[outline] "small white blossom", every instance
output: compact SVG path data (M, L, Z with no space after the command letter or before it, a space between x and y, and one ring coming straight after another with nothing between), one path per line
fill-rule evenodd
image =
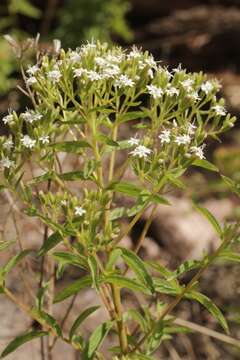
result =
M86 74L87 70L83 68L80 68L76 69L73 71L74 75L74 77L81 77L85 72Z
M212 91L214 87L213 84L209 81L207 81L201 85L201 90L207 94L207 95Z
M189 93L187 96L187 97L195 102L196 101L200 100L200 98L196 90L195 92Z
M106 57L106 59L108 62L119 63L123 60L124 55L122 54L114 55L108 54Z
M101 80L101 78L102 78L100 74L99 74L95 71L89 70L91 71L88 71L86 72L87 76L90 81L94 81Z
M27 85L31 86L32 85L36 83L37 83L37 79L33 76L29 77L26 81Z
M155 60L152 58L154 57L150 57L146 59L145 58L145 62L149 67L157 69L155 68L157 68L157 64Z
M152 69L148 69L147 73L150 78L153 79L154 77L153 70Z
M86 210L79 206L76 206L75 209L75 215L80 216L84 215L86 212Z
M115 76L119 75L120 71L120 70L119 66L114 64L111 64L109 65L104 68L103 67L102 74L102 78L106 78L106 79L110 78L114 78Z
M181 144L185 145L189 144L191 141L191 137L187 134L182 135L177 136L176 135L175 142L177 145L183 145Z
M9 112L9 114L3 117L2 120L4 124L9 124L13 122L14 121L14 117L12 113L11 115Z
M155 99L161 98L163 94L163 90L160 88L154 85L147 85L148 93Z
M136 156L142 158L146 158L152 151L148 148L142 145L138 145L130 154L133 154L131 155Z
M195 124L189 123L188 126L188 133L189 135L193 135L194 134L197 127L198 126L193 125Z
M222 116L226 115L226 111L224 107L219 105L216 105L211 108L215 111L216 115L220 115Z
M13 147L13 143L12 139L8 138L10 139L7 139L3 144L3 148L9 150Z
M199 146L193 146L190 148L190 152L191 152L197 156L197 157L201 159L205 159L204 153L203 150L204 149L206 145L204 143L203 145L198 147Z
M26 73L30 76L33 76L39 69L38 65L32 65L34 66L29 66L27 70L26 69Z
M194 83L195 82L191 79L187 79L185 80L181 82L180 82L183 88L188 92L192 92L193 89L192 86Z
M161 134L158 136L162 144L165 143L170 143L171 138L170 140L171 133L170 130L163 130Z
M43 143L41 144L48 144L50 140L49 141L49 136L45 135L43 135L39 137L39 141Z
M21 141L24 147L25 146L27 148L31 149L35 146L36 142L37 141L31 138L27 135L26 135L22 137Z
M128 59L133 59L131 58L135 59L140 58L142 55L140 51L137 47L133 46L132 50L130 52L127 56Z
M131 146L138 145L140 141L140 140L134 137L135 138L131 137L128 141L128 142Z
M108 63L105 58L101 57L96 57L95 59L95 63L99 66L102 67L107 65Z
M120 75L120 76L115 82L115 86L120 88L127 87L133 87L135 83L133 83L135 82L126 75Z
M23 113L22 112L21 117L27 122L32 123L34 122L42 119L43 115L37 112L31 111L27 111Z
M165 92L167 95L171 97L175 95L178 96L179 94L179 90L177 88L173 87L168 87Z
M0 167L3 168L8 168L8 169L12 167L14 167L15 164L14 161L11 160L7 157L5 157L1 159L0 162Z
M72 51L70 54L70 60L72 63L76 63L80 61L81 59L81 55L76 51Z
M48 78L54 83L56 83L60 81L61 76L62 76L60 71L57 69L55 69L48 72Z

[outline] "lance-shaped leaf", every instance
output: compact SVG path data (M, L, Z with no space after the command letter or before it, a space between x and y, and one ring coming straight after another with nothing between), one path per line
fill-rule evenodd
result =
M55 259L61 263L61 265L72 265L77 266L81 268L86 269L88 265L85 257L79 254L78 255L67 252L64 252L60 251L58 252L54 252L52 255Z
M62 301L73 295L77 294L79 291L92 285L92 280L90 276L86 276L74 282L73 283L66 287L58 293L57 294L54 299L54 303L57 303Z
M122 252L120 248L116 248L112 250L109 256L109 258L106 265L106 271L111 271L113 268L120 255L122 254Z
M240 254L230 250L231 249L225 249L221 251L218 258L221 259L225 259L223 260L234 262L239 262L240 264Z
M96 352L103 342L108 333L113 325L113 323L109 321L103 323L97 327L91 335L83 351L82 358L82 360L89 360L93 359L93 358L96 353Z
M94 256L89 256L88 260L88 264L89 266L92 278L92 286L97 290L99 290L99 275L97 262Z
M169 280L176 278L180 276L189 271L199 268L202 264L202 262L197 260L187 260L178 267L177 270L174 271L172 276L169 277Z
M117 118L117 123L121 123L126 122L132 120L144 118L146 117L146 114L144 112L140 111L131 111L133 112L129 112L119 115Z
M17 337L9 343L2 353L1 356L1 358L3 358L14 351L19 347L27 342L28 342L34 339L48 335L48 332L42 331L33 331L19 336Z
M17 264L31 252L31 250L23 250L8 261L1 270L0 275L1 276L3 277L11 271Z
M93 306L86 309L77 317L72 326L69 333L69 340L72 341L73 337L81 324L85 321L84 320L92 314L98 309L99 309L99 306Z
M219 170L215 165L208 161L203 159L197 159L193 161L192 165L204 168L204 169L215 172L219 172Z
M41 256L45 254L63 240L63 238L61 234L57 231L50 235L43 244L39 251L38 252L38 256Z
M222 230L220 225L217 220L210 211L205 208L201 206L200 206L194 202L194 207L208 220L215 230L220 237L222 236Z
M60 151L70 153L76 153L81 152L83 148L91 147L89 143L87 141L83 140L78 140L80 141L69 141L54 143L50 145L53 148L58 151Z
M68 181L81 180L85 180L85 177L83 171L73 171L71 172L63 173L58 175L61 180Z
M151 295L152 294L148 287L137 282L136 280L124 277L125 276L117 275L105 275L103 279L104 282L108 282L112 284L116 285L120 288L126 288L133 291L141 292L147 295Z
M135 253L127 249L121 248L122 252L122 255L121 255L123 259L129 267L133 270L137 277L140 282L141 283L145 284L146 288L147 286L151 292L154 293L154 285L152 279L152 278L148 273L144 263Z
M196 291L192 290L185 295L185 297L189 299L193 299L197 301L205 307L217 320L225 331L228 333L229 331L228 325L220 309L205 295Z
M134 197L138 197L139 196L143 189L131 183L125 182L115 182L110 185L108 189L111 190L113 190L117 192L123 193L130 196Z
M48 313L42 310L39 310L35 309L31 311L33 312L31 313L36 313L38 317L40 317L44 322L46 324L52 329L54 330L56 334L60 337L62 337L62 331L59 325L54 317Z

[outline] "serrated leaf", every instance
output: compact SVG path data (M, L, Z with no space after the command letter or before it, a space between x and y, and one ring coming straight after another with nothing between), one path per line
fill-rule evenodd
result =
M31 252L31 250L23 250L8 261L6 265L2 268L0 273L2 277L3 276L4 276L10 272L17 264Z
M192 165L196 166L201 167L210 171L217 172L219 172L219 170L215 165L208 161L203 159L197 159L193 161Z
M215 319L217 319L220 324L224 330L228 333L229 331L228 325L220 309L213 303L211 299L210 299L205 295L196 291L192 290L185 294L185 297L189 299L193 299L197 301L201 304L212 314Z
M81 152L83 148L91 147L89 143L87 141L83 140L78 140L80 141L69 141L54 143L50 145L53 148L58 151L60 151L70 153L78 153L80 149Z
M97 262L95 258L92 255L88 257L88 264L90 269L92 280L92 286L97 290L99 290L99 275Z
M222 234L222 230L220 225L217 220L210 211L205 208L201 206L200 206L194 202L194 207L209 221L217 233L221 238Z
M55 232L49 236L44 243L38 252L38 256L41 256L45 254L52 249L63 240L62 236L59 232Z
M137 277L140 282L140 283L144 283L146 287L148 287L151 292L154 293L154 285L152 279L152 278L148 273L144 263L135 253L127 249L121 248L122 253L121 255L124 260L131 269L133 270Z
M82 358L82 360L89 360L93 359L93 358L96 353L96 352L103 342L105 338L112 327L113 323L109 321L103 323L97 327L91 335L83 351Z
M139 187L131 183L125 182L115 182L110 185L108 189L111 190L113 190L117 192L123 193L127 195L135 197L139 196L142 191L143 190Z
M90 287L92 284L92 280L90 276L87 276L75 281L65 288L59 292L57 294L54 299L54 303L56 303L60 302L77 293L81 290L85 288Z
M42 331L34 331L21 335L17 337L9 343L2 353L0 358L3 358L14 351L22 345L36 338L42 337L48 335L48 332Z
M130 290L135 291L141 292L147 295L151 295L151 292L148 287L145 286L139 283L135 280L119 275L105 275L103 279L104 282L108 282L116 285L121 288L126 288Z
M69 338L71 342L72 340L72 339L79 327L84 321L84 320L97 310L101 306L93 306L86 309L77 317L72 326L69 333Z

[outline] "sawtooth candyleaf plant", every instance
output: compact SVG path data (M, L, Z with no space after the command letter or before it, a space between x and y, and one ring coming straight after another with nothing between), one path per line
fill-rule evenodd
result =
M52 55L38 56L37 64L26 67L24 76L27 94L32 103L32 108L20 113L11 110L2 120L9 129L9 137L1 136L0 143L1 188L21 204L26 216L38 218L43 227L43 242L37 253L31 252L37 261L48 264L35 274L35 301L30 298L28 303L23 303L7 285L6 278L12 269L28 259L30 249L24 248L24 241L20 242L20 250L0 270L0 287L2 296L6 296L39 324L38 329L32 329L12 341L2 352L3 358L23 343L36 338L41 338L42 360L46 351L50 359L55 344L58 338L68 343L80 353L82 360L111 358L115 360L126 359L156 359L154 355L163 341L171 339L174 333L185 331L191 325L177 326L172 312L182 299L189 299L199 302L217 319L224 330L228 332L228 325L220 309L206 296L198 291L199 278L205 270L216 258L233 259L240 258L230 248L238 237L238 226L232 223L221 226L209 211L195 203L194 207L209 220L221 241L217 250L210 255L205 254L201 260L187 261L173 272L157 262L142 260L138 254L158 206L170 206L166 194L174 188L183 186L182 176L191 165L218 172L217 168L206 159L205 145L208 138L218 139L219 135L232 127L235 120L225 109L223 100L217 94L220 87L217 80L208 80L203 73L189 73L179 67L170 71L154 60L153 56L134 47L128 51L96 42L90 42L73 51L62 50ZM94 288L100 304L83 309L67 333L62 327L73 305L72 301L61 325L54 317L54 305L70 297L76 300L76 295L88 288ZM122 245L122 240L126 237L145 211L148 211L149 217L136 244L130 249ZM106 320L100 323L89 337L81 332L81 324L94 312L99 311L99 306L106 309ZM81 275L63 288L58 289L58 282L68 270L69 265L81 269ZM140 304L129 308L123 299L126 292L133 295L135 305L141 293ZM181 284L181 276L194 268L195 274L188 284ZM75 158L75 167L66 172L63 161L67 157ZM111 344L108 355L101 352L101 345L110 336ZM9 243L1 241L1 249L5 250ZM34 176L34 167L38 169L38 176ZM33 170L29 175L29 164ZM235 340L225 335L227 339Z

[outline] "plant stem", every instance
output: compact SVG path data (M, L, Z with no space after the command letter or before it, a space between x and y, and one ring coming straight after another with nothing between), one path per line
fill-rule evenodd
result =
M111 285L113 296L113 300L117 317L116 322L117 320L118 333L121 350L123 354L127 354L126 353L128 349L128 344L126 330L123 322L122 315L122 309L121 300L120 289L119 287L115 285Z

